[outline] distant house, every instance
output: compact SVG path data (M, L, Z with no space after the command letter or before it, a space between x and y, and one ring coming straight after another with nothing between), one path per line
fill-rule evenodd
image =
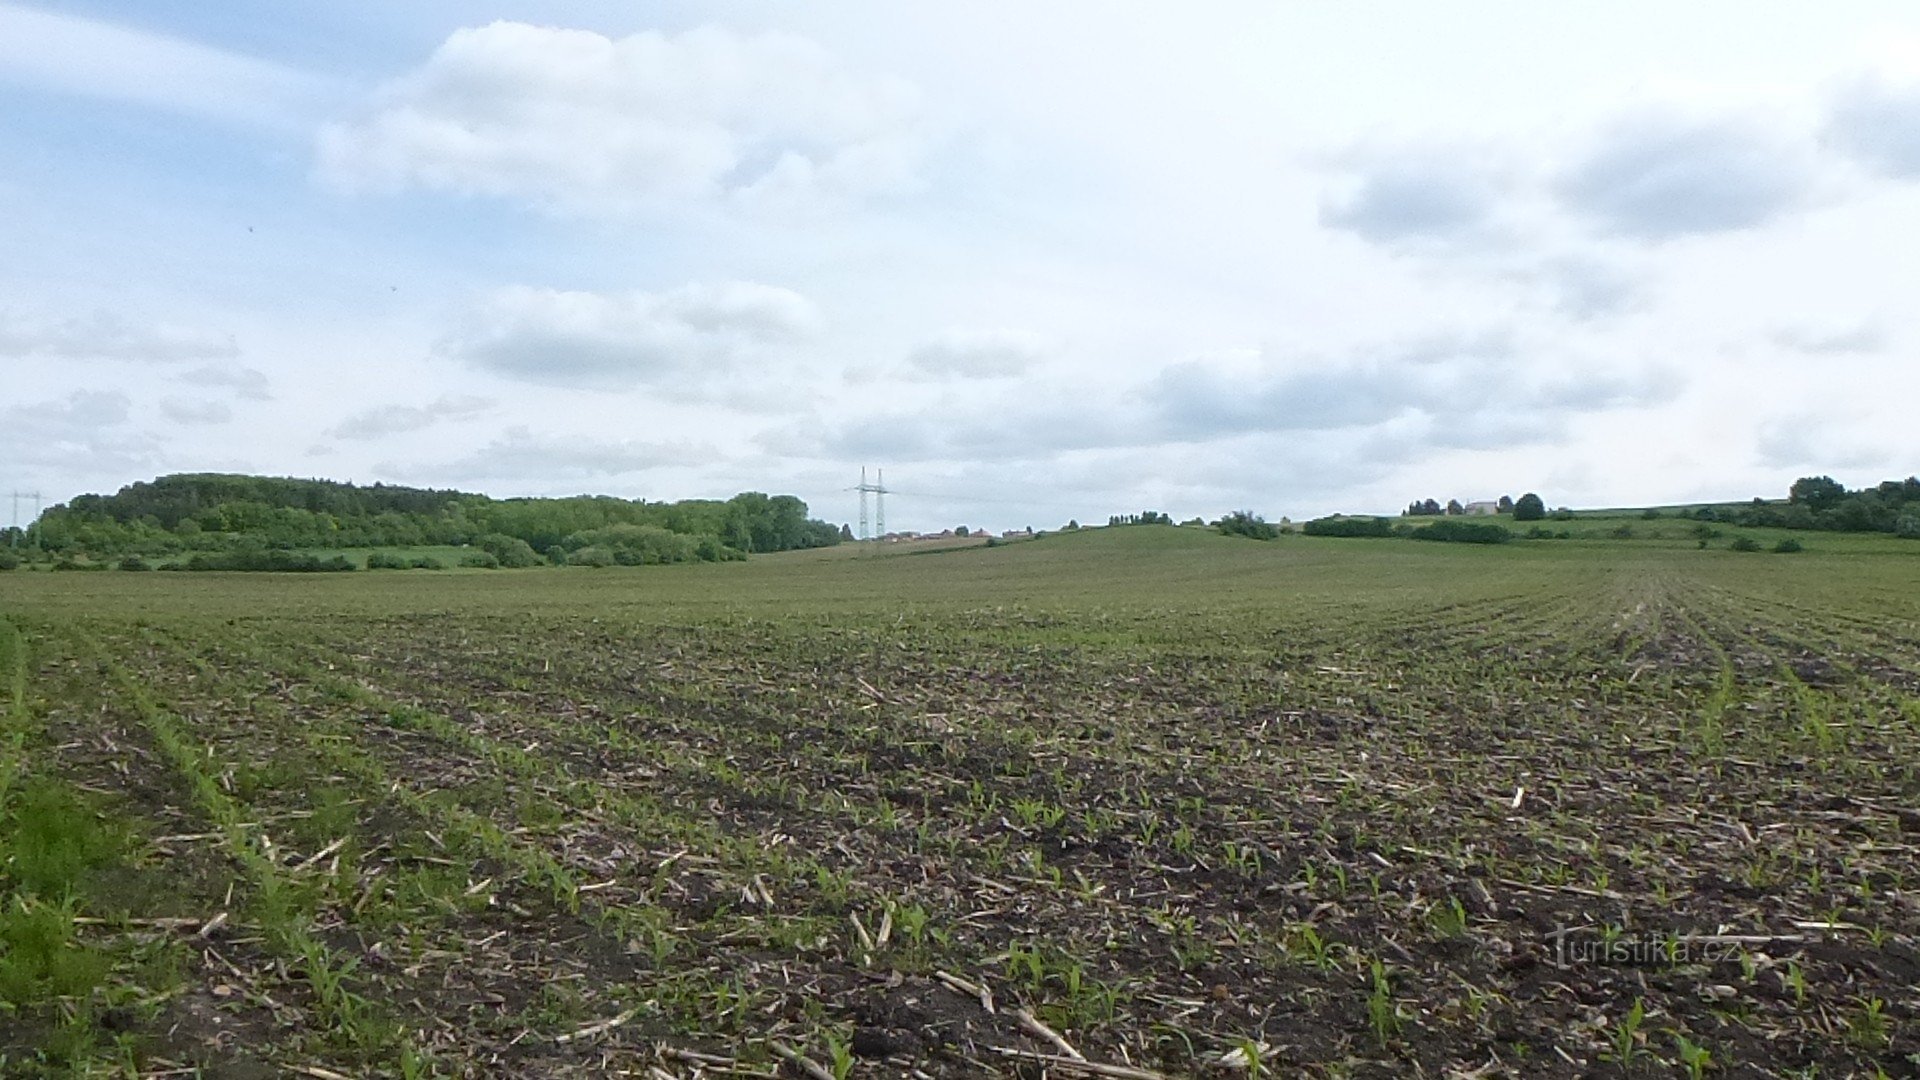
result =
M1498 501L1488 501L1476 501L1465 504L1463 514L1471 516L1493 516L1499 514Z
M1009 529L1002 532L1001 537L1004 539L1020 539L1031 538L1033 534L1030 528L1024 529Z

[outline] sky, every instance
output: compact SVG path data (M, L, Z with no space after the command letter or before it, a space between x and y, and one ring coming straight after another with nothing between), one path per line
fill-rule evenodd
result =
M1054 526L1146 509L1210 518L1243 507L1274 519L1537 492L1551 505L1616 506L1780 496L1796 476L1828 473L1855 487L1917 471L1920 311L1920 10L1909 3L1024 3L900 3L76 2L0 3L0 494L37 490L47 504L176 471L239 471L530 495L603 493L651 500L792 492L835 523L857 519L860 468L885 469L890 528Z

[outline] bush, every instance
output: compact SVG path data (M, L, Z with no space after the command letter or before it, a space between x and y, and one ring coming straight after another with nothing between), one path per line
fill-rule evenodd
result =
M1539 525L1535 525L1529 529L1525 535L1526 539L1536 540L1549 539L1553 539L1557 536L1553 531Z
M1912 539L1920 539L1920 516L1910 515L1902 515L1896 523L1895 535L1901 538Z
M194 555L185 565L185 569L193 571L300 572L348 572L356 569L355 565L344 556L335 556L325 559L312 555L280 550L265 550L222 553L202 553Z
M10 551L0 551L0 571L4 571L17 569L20 564L20 559Z
M652 525L620 524L574 533L561 542L561 547L577 554L580 550L595 549L605 552L612 562L622 565L643 565L688 562L699 560L718 561L735 557L735 551L711 536L696 537ZM570 556L567 560L568 565L582 565Z
M1635 535L1634 531L1630 525L1623 524L1610 531L1609 535L1615 539L1632 539Z
M1756 552L1762 550L1761 545L1751 537L1741 536L1734 539L1729 546L1731 550L1746 552Z
M1569 521L1574 520L1575 515L1571 508L1566 507L1562 507L1553 511L1551 516L1554 521Z
M1547 515L1543 500L1536 494L1531 492L1524 495L1513 504L1513 517L1516 522L1541 520Z
M128 556L118 561L118 569L124 571L149 571L154 568L139 556Z
M1511 532L1503 526L1489 523L1476 523L1459 520L1440 520L1413 530L1410 535L1413 539L1443 542L1490 544L1505 543L1511 539Z
M1262 517L1249 511L1242 510L1232 512L1215 523L1215 528L1224 535L1241 536L1258 540L1271 540L1279 537L1279 529L1274 525L1265 521Z
M499 569L501 565L497 557L485 551L472 551L464 553L460 561L460 566L467 568L494 569Z
M501 568L527 568L542 565L546 562L525 540L504 534L495 533L479 536L473 544L493 557Z
M1378 517L1348 517L1334 516L1312 520L1305 523L1302 530L1308 536L1347 537L1389 537L1393 535L1393 524L1389 519Z
M1772 550L1776 553L1798 553L1805 549L1798 539L1786 538L1776 543Z
M617 561L613 552L605 548L597 547L586 547L568 554L567 561L568 565L602 568L615 565Z
M389 553L376 551L368 555L365 566L369 570L400 570L409 568L410 562L403 557Z
M1642 511L1641 517L1646 520L1658 520L1663 516L1661 511L1656 508L1647 508Z

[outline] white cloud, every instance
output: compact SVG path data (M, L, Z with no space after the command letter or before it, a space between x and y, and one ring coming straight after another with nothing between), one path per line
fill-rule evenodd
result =
M323 84L313 76L268 62L191 41L86 18L58 14L0 2L0 79L77 95L121 101L229 121L276 126L290 125L323 91Z
M495 404L489 399L472 396L444 396L424 406L390 405L358 412L346 418L325 433L328 437L351 440L366 440L427 429L444 421L469 419L483 414Z
M1769 336L1776 344L1794 351L1814 355L1869 354L1881 352L1888 346L1889 339L1886 329L1878 321L1868 320L1850 324L1805 324L1780 327Z
M514 426L475 453L437 464L409 465L386 463L375 467L382 474L426 482L459 483L487 480L548 486L590 482L701 460L712 452L691 445L623 440L604 440L568 435L535 435L527 426Z
M950 329L938 335L912 351L908 357L909 373L916 377L947 378L994 378L1020 375L1038 362L1047 352L1047 343L1039 334L1011 329L977 330Z
M172 325L134 322L102 310L87 316L57 321L31 321L0 316L0 356L65 360L116 360L168 362L233 358L240 352L232 336Z
M1607 234L1655 241L1757 227L1810 204L1815 184L1815 168L1807 148L1764 124L1744 119L1691 120L1668 113L1648 112L1622 116L1602 130L1584 155L1560 174L1553 188L1565 208Z
M1920 85L1912 82L1895 83L1879 77L1855 81L1833 100L1823 133L1825 142L1876 173L1899 179L1920 179Z
M813 42L786 34L741 36L720 28L701 28L677 36L648 31L614 39L591 31L499 22L455 32L414 72L388 85L365 117L326 126L319 139L322 174L348 189L396 191L408 188L523 199L551 209L579 213L622 213L665 202L723 196L785 200L860 194L892 189L909 179L915 154L917 93L903 81L856 76Z
M230 390L236 397L256 401L271 401L270 381L264 373L256 369L225 365L208 365L185 372L180 377L180 381L191 385Z
M160 411L165 418L181 425L211 425L228 423L232 418L232 408L224 401L190 400L168 397L160 401Z
M1853 435L1836 431L1834 424L1819 414L1803 412L1775 417L1762 424L1757 434L1756 445L1761 461L1767 466L1783 469L1805 468L1825 471L1839 469L1878 466L1888 457L1887 447L1873 444Z
M1349 164L1354 174L1341 193L1324 198L1318 215L1321 226L1350 232L1373 243L1423 245L1488 239L1504 203L1513 197L1508 179L1488 167L1485 149L1451 147L1424 151L1401 150L1382 155L1358 157Z
M817 331L822 319L812 302L789 289L735 281L719 285L692 284L662 293L604 293L521 287L501 289L488 296L470 316L466 326L440 345L444 354L498 374L534 382L583 387L629 387L645 383L697 381L723 371L748 358L764 356L769 349L802 341Z
M70 468L75 461L92 470L135 470L149 467L158 457L158 444L149 436L121 432L131 416L131 398L118 391L76 391L60 399L0 409L0 458L16 468L47 469Z

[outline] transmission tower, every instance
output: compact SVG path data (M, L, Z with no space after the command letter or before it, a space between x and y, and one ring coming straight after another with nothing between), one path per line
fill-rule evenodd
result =
M860 540L878 539L885 535L885 521L884 500L887 490L884 486L883 470L876 469L874 482L868 483L866 467L862 467L860 483L857 488L860 493ZM872 527L870 532L869 499L871 494L873 514L871 520Z
M9 534L11 546L17 546L20 534L20 501L24 498L32 499L34 506L34 515L32 521L40 517L42 494L37 491L26 493L15 490L12 494L12 514L11 521L15 531Z

